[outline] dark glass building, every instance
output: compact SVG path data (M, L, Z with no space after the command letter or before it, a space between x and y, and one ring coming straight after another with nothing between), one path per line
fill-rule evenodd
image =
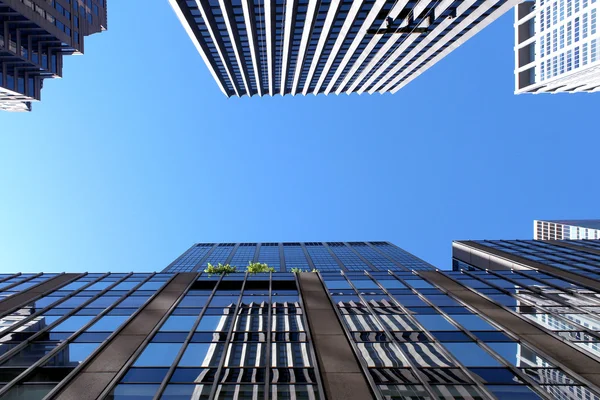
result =
M84 37L105 30L107 26L106 0L0 0L0 75L0 110L11 111L31 111L31 102L40 100L44 79L62 77L63 55L80 54L84 53Z
M446 399L600 399L600 359L597 346L600 327L600 282L592 272L598 265L599 246L578 240L576 249L567 241L558 246L540 241L517 242L455 242L454 271L441 271L387 242L233 243L197 243L160 273L53 274L0 274L0 400L33 399L189 400L220 399L284 400ZM202 272L209 262L239 265L239 272L216 276ZM248 262L257 260L276 268L277 272L249 274L243 271ZM319 272L291 273L291 267Z

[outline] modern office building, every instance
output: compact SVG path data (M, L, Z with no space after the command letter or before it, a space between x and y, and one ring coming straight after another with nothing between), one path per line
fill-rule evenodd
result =
M302 242L293 243L197 243L160 273L0 274L0 400L100 399L123 400L167 399L172 400L245 399L259 400L472 399L591 399L600 399L600 359L597 353L600 280L586 273L600 258L584 268L573 264L573 271L549 265L546 270L517 258L512 269L491 267L490 254L501 251L486 242L455 242L455 271L441 271L387 242ZM224 275L202 273L209 262L239 264L240 271ZM242 267L253 260L270 263L278 272L249 274ZM600 252L594 244L577 252L590 256ZM290 268L320 269L316 272L291 273ZM480 265L481 254L487 252L488 265ZM525 245L544 246L546 242L530 241ZM570 262L583 264L568 252ZM575 250L564 242L559 249ZM502 253L505 258L518 257L510 252ZM543 247L540 252L555 253Z
M536 0L521 2L515 9L515 93L595 92L600 90L600 31L598 27L598 15L600 11L600 4L595 0Z
M534 240L568 240L591 239L600 239L600 220L553 220L549 221L543 220L534 220Z
M82 54L84 51L84 37L105 30L107 26L106 0L0 0L0 110L11 111L31 111L31 103L41 100L41 93L44 79L62 77L63 55Z
M385 0L379 1L333 0L314 1L298 0L277 1L273 0L212 1L204 0L170 0L175 11L221 90L226 96L306 94L375 93L396 92L508 10L517 4L517 0L470 0L464 1L442 0L431 1Z

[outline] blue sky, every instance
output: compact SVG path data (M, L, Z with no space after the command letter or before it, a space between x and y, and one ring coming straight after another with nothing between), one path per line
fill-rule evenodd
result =
M86 39L86 55L65 58L64 79L46 81L42 100L30 114L0 113L0 271L158 271L196 241L298 241L387 240L444 269L451 264L451 240L462 239L531 239L533 219L599 218L597 172L599 141L597 118L600 97L594 94L513 96L513 16L511 11L395 95L355 95L227 99L222 95L167 2L109 1L109 31Z

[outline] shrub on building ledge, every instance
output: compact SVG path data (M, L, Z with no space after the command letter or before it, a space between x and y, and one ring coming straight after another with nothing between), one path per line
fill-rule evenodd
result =
M212 274L227 274L236 272L236 268L235 266L231 266L228 264L224 265L220 263L216 266L211 265L213 264L208 263L207 267L204 271L205 273Z
M256 262L254 263L250 263L247 267L247 272L253 274L258 273L271 272L275 272L275 270L273 267L269 267L266 263L260 263Z
M295 268L291 268L290 272L294 273L309 272L315 273L319 271L318 270L314 268L311 270L307 269L303 270L302 268L294 267Z

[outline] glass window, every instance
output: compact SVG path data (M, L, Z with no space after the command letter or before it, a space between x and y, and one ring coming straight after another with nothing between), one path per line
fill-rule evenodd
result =
M436 331L440 330L442 331L459 330L455 326L451 324L448 320L441 315L416 315L414 316L422 326L423 325L427 330Z
M88 332L101 331L114 331L126 321L128 320L129 316L105 316L101 318L89 328L87 330Z
M160 385L138 384L119 384L112 390L109 396L109 399L114 400L151 400L156 393Z
M190 343L186 349L178 365L181 367L201 367L218 366L223 349L223 343Z
M189 332L197 318L196 316L170 316L165 322L160 329L160 331L180 331Z
M487 330L494 331L498 330L482 319L480 316L472 314L471 315L467 314L463 314L461 315L449 315L452 319L460 324L464 328L468 330L472 330L485 331Z
M134 363L133 366L155 366L159 367L163 366L168 367L172 364L182 345L181 343L149 343Z
M468 367L483 367L487 366L490 367L503 366L483 349L475 343L444 343L443 345L448 349L459 362Z
M201 319L196 331L227 331L232 323L233 316L229 315L222 315L218 316L212 315L204 315Z

